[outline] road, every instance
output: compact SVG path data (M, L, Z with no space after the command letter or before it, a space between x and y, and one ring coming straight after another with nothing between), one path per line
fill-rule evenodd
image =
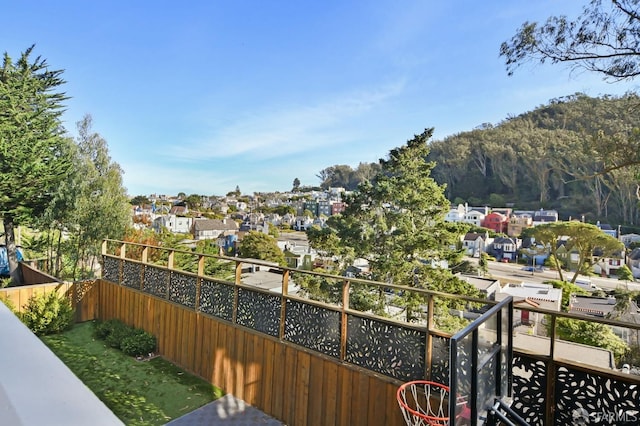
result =
M557 271L546 269L542 272L530 272L522 270L523 265L489 261L489 273L496 278L503 278L509 280L518 280L527 282L540 283L548 280L559 279L559 275ZM640 291L640 283L634 282L626 282L615 279L605 278L594 276L588 278L597 286L605 290L610 290L618 288L627 289L631 291ZM563 275L565 279L572 279L573 273L565 273Z

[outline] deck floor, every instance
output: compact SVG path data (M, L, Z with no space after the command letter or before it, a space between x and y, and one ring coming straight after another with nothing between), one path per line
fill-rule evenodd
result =
M169 426L186 426L209 425L234 426L266 425L267 426L283 426L283 423L241 400L229 394L220 398L183 416L173 420L166 425Z

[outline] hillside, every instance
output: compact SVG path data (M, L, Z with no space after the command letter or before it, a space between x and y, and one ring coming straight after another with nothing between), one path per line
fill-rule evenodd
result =
M467 202L471 205L510 206L521 209L552 208L558 210L562 218L584 216L587 221L599 220L612 224L637 225L640 219L636 192L640 167L628 164L640 161L640 138L637 130L640 126L640 98L634 94L617 97L606 96L594 99L581 93L556 99L529 112L506 119L497 125L485 125L471 131L457 134L431 143L429 159L437 163L432 175L440 183L447 185L446 194L453 203Z

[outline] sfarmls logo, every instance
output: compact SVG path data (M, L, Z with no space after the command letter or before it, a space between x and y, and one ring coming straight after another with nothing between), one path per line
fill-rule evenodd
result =
M574 424L578 425L601 424L637 424L640 419L638 410L616 411L602 411L590 412L583 408L578 408L573 411L573 416Z

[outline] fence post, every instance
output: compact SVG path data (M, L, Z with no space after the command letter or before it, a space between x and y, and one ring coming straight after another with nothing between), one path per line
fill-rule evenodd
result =
M434 302L432 294L427 294L427 326L425 362L425 374L426 380L431 380L432 371L433 349L433 337L431 331L433 328L433 320Z
M347 324L348 320L347 310L349 309L349 301L350 283L348 280L344 280L343 284L342 293L341 331L340 342L340 358L343 362L346 358L347 344L347 338L348 328Z

